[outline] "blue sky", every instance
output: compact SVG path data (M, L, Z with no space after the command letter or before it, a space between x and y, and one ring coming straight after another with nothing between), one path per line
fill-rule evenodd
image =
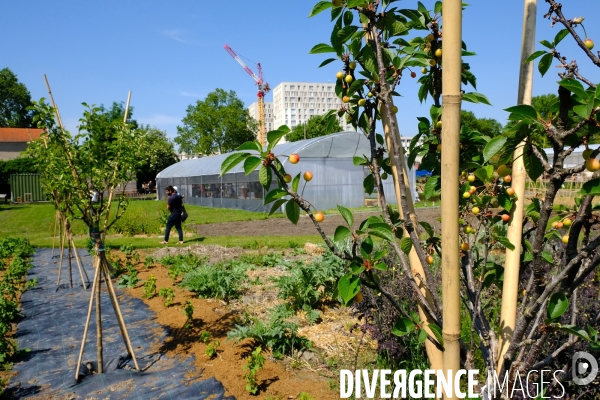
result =
M110 105L114 101L125 101L129 90L133 91L134 118L143 123L157 126L173 138L187 107L217 88L235 91L247 106L256 100L256 88L251 79L222 47L227 44L245 58L262 64L266 81L273 87L283 81L333 81L342 63L333 63L323 68L316 68L328 55L308 55L309 48L320 42L327 42L332 26L327 12L309 19L308 14L316 1L244 0L209 1L205 0L180 0L169 2L153 0L107 0L100 2L66 0L52 2L35 0L4 2L0 16L2 54L0 68L9 67L29 89L34 99L47 96L42 74L47 74L63 119L69 129L75 129L83 108L81 102ZM507 115L501 110L516 103L523 5L521 0L502 1L478 0L464 11L463 38L470 50L479 54L467 60L478 79L478 91L488 96L494 107L464 103L464 108L474 111L478 117L492 117L504 123ZM406 77L400 88L402 98L396 100L400 128L403 135L412 136L416 130L416 116L428 115L429 105L420 105L416 97L417 81ZM588 36L597 42L596 50L600 49L600 24L593 24L594 16L600 15L600 1L578 1L563 2L566 17L584 16ZM582 73L596 82L600 82L600 73L573 44L573 40L567 37L558 49L570 60L578 59ZM543 79L536 70L533 95L556 92L557 70L553 67ZM538 0L537 39L553 39L560 27L551 28L542 15L549 9L544 1ZM397 3L400 7L416 8L416 1L405 0ZM434 2L423 2L431 8Z

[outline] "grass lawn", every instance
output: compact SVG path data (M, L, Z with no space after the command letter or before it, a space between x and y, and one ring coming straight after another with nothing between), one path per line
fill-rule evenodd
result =
M161 237L160 228L165 226L166 210L166 204L161 201L133 201L129 202L129 207L122 219L115 224L107 238L107 246L118 247L124 244L132 244L137 248L161 247L158 243ZM35 247L51 247L53 239L55 211L53 206L49 202L17 205L0 205L0 237L12 236L28 238ZM241 236L201 237L192 230L186 228L186 232L193 232L194 236L185 238L186 245L191 243L218 244L224 246L237 246L246 248L271 247L281 248L290 247L290 242L301 244L308 242L318 243L320 239L318 235L287 237L255 236L251 237ZM189 205L185 205L190 216L185 225L206 224L224 222L262 220L267 219L267 213L218 208L212 208ZM73 222L73 231L76 236L76 246L85 247L87 240L87 229L83 222L77 220ZM132 237L134 234L144 234L150 237ZM276 215L269 218L280 218L284 215Z

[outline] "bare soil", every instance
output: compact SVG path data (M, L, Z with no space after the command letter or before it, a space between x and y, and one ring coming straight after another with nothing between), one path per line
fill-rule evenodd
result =
M302 216L297 225L292 224L289 220L280 218L272 219L248 221L195 225L190 226L196 230L200 236L228 236L232 235L241 236L293 236L314 235L318 234L312 221L307 216ZM440 208L423 208L417 210L418 219L429 223L435 230L439 230L441 226L440 222L436 219L440 217ZM346 224L340 214L333 214L331 215L326 215L324 221L320 225L327 235L333 235L337 226ZM359 226L361 222L373 215L381 215L378 212L355 213L355 229Z

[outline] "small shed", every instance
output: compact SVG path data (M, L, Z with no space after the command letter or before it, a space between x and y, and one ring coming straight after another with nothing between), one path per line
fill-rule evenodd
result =
M377 202L377 194L367 195L363 187L363 180L368 173L363 166L354 166L353 157L357 156L370 155L370 147L368 139L360 132L341 132L325 136L294 142L283 143L276 146L273 151L275 155L280 157L286 171L293 176L310 170L313 174L313 179L303 188L303 182L299 189L304 191L304 197L318 209L323 210L335 208L337 204L352 208L364 206L368 202ZM263 206L265 192L258 180L258 168L246 177L242 163L224 175L219 177L222 163L230 154L221 154L194 159L188 159L172 165L159 173L156 178L158 199L165 199L164 189L170 185L178 187L179 193L185 195L185 203L205 206L240 209L252 211L270 211L271 205ZM383 182L387 200L391 203L397 202L391 177ZM294 153L300 155L300 162L292 165L286 157ZM411 193L415 193L414 186L414 168L409 175ZM277 187L274 180L272 188Z

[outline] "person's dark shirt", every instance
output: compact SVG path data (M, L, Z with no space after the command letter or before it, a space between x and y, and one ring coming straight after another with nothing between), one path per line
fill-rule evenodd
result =
M181 215L182 211L182 198L179 194L175 193L170 196L169 195L168 202L169 210L171 211L171 215Z

